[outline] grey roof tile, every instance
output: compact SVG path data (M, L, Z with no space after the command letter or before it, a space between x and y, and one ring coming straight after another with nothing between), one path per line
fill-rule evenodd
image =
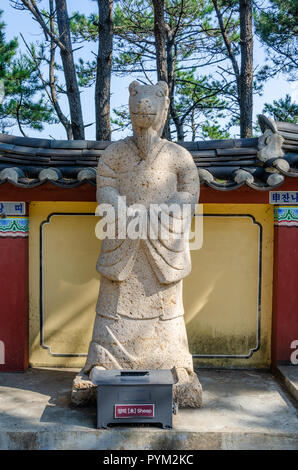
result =
M201 182L217 190L228 191L246 185L256 190L269 190L282 184L285 178L298 177L298 125L290 123L275 122L265 116L260 116L259 120L262 132L268 131L265 139L259 138L231 139L190 142L177 142L190 151L199 170ZM20 187L29 188L36 187L49 182L54 185L67 188L76 187L87 182L92 185L96 186L96 167L103 150L109 146L111 142L92 141L88 140L72 141L26 138L0 134L0 173L3 177L0 181L1 186L8 181L7 177L11 172L4 170L16 168L9 183ZM275 155L266 153L259 156L266 146L266 139L273 135L280 134L281 151Z

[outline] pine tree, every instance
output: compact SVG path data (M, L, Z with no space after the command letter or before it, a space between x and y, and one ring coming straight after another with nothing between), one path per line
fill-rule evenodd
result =
M268 53L268 58L272 61L263 68L262 73L267 77L271 77L279 73L285 73L288 79L293 80L297 79L298 61L298 4L297 0L271 0L265 7L262 3L256 10L255 18L256 32L258 36Z
M36 68L34 63L27 55L18 53L18 43L17 39L6 42L5 37L5 24L0 21L0 79L3 84L4 93L0 103L0 128L1 132L7 132L9 128L17 124L22 135L26 136L25 128L40 130L44 129L44 124L57 122L54 116L52 107L41 92L42 88L39 83ZM0 10L0 17L4 13Z
M44 39L41 47L47 49L48 55L45 59L49 66L49 73L50 77L49 81L44 79L41 75L38 61L35 56L31 53L32 45L27 47L35 64L38 69L39 78L47 96L55 110L57 117L64 126L67 133L68 139L84 139L84 132L85 126L83 120L80 92L77 79L76 68L74 61L73 50L69 19L66 0L48 0L49 10L41 9L38 3L34 0L11 0L12 5L17 9L30 12L30 13L39 25L44 35ZM54 74L56 66L55 61L55 52L56 48L60 53L62 64L61 72L63 72L66 90L63 90L67 97L70 117L70 123L62 111L58 101L58 96L59 92Z
M156 33L158 20L154 15L153 4L147 0L120 0L115 4L114 13L114 35L113 74L118 75L133 75L145 83L152 83L159 79L163 79L167 81L169 88L171 127L171 136L167 133L167 138L175 138L182 141L190 133L189 116L194 114L196 107L202 118L206 108L206 116L210 116L210 99L216 96L223 103L223 96L226 90L230 93L230 84L220 80L216 80L209 74L199 72L206 66L217 65L226 62L226 57L222 52L222 40L210 25L213 9L212 3L201 0L165 0L164 5L164 18L163 29L160 33L164 39L164 46L161 47ZM97 17L94 13L88 17L76 12L71 21L71 27L75 41L96 40L96 31ZM86 62L81 58L78 67L78 74L81 85L90 86L94 81L96 74L96 60ZM112 120L116 127L125 128L128 124L127 120L128 116L126 109L117 109ZM221 114L235 113L235 103L225 99L226 107L221 106ZM187 94L187 99L183 99L182 94ZM198 125L197 132L202 128ZM157 55L160 59L156 60Z
M263 110L263 113L271 116L274 120L288 122L298 124L298 103L293 103L289 94L286 94L285 99L281 98L278 100L274 100L272 104L265 103Z

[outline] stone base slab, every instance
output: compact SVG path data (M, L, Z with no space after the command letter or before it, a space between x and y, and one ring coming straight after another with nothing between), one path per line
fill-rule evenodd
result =
M178 371L177 383L173 385L173 399L178 408L200 408L202 405L202 388L198 378L195 372L188 374L183 370L182 373ZM91 403L96 403L97 397L97 387L93 384L88 375L85 374L81 371L75 378L73 382L71 398L72 404L75 406L85 406Z

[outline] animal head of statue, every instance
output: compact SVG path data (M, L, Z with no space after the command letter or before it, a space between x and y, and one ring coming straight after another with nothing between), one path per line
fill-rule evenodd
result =
M152 128L161 136L167 116L169 104L168 91L168 86L166 82L160 81L155 85L141 85L138 81L133 81L129 87L130 96L129 99L129 107L131 120L133 128L146 129Z

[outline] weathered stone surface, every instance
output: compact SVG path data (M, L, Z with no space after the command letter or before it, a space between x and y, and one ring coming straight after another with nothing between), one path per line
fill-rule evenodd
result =
M259 159L263 162L273 158L281 158L285 155L282 149L282 145L284 140L282 136L278 132L274 132L270 129L266 129L263 135L259 139L258 145L259 149L257 155Z
M73 385L71 397L72 404L76 406L81 406L90 403L96 402L97 394L97 388L92 382L87 375L81 372L74 378Z
M193 362L190 354L183 315L182 281L191 271L188 235L191 219L199 192L199 175L193 159L187 150L160 137L163 129L169 104L167 83L159 82L154 86L144 86L134 81L129 88L130 93L129 106L134 136L111 144L104 152L99 161L97 173L97 199L99 204L104 204L115 211L116 217L107 216L108 237L103 240L96 268L102 274L92 339L83 373L89 375L96 366L108 369L171 369L175 366L179 371L179 384L174 388L179 405L197 407L201 405L201 387L193 371ZM130 230L137 219L139 228L138 235L133 237ZM121 235L118 222L124 218L125 236ZM84 387L78 387L75 383L73 396L78 397ZM86 382L78 378L78 385Z
M202 405L202 388L196 373L194 372L187 372L182 368L181 373L178 369L178 377L179 381L173 387L173 398L175 403L181 408L188 408L186 407L195 408L200 408Z

